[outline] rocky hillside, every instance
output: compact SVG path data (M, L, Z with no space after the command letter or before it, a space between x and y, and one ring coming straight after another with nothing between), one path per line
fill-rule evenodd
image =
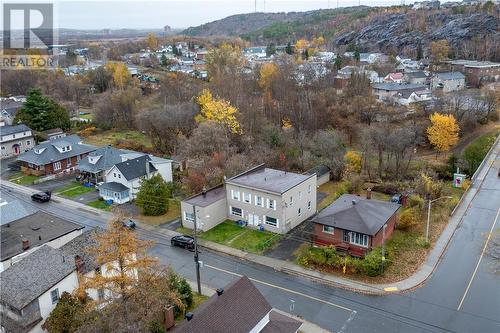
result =
M187 28L182 34L205 37L216 36L229 36L240 37L249 41L253 44L265 45L272 42L282 44L302 38L310 38L322 35L327 39L328 47L335 50L354 44L366 51L388 51L395 54L404 53L410 56L415 56L416 48L422 48L424 53L432 41L446 39L451 46L451 56L500 61L500 45L499 18L489 14L499 12L500 6L496 8L488 10L478 7L459 7L437 10L413 10L409 8L372 8L364 6L338 9L319 10L299 13L257 13L236 15L196 27Z

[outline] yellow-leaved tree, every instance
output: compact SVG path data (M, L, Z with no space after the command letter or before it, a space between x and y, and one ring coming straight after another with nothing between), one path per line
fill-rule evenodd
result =
M236 134L241 134L242 132L241 126L237 118L238 110L233 106L227 100L213 96L209 89L204 89L197 98L197 101L201 109L201 113L196 116L195 119L198 123L205 121L213 121L220 124L231 133Z
M346 163L346 171L349 172L357 173L361 173L362 165L362 159L361 154L355 151L349 151L344 155L344 159Z
M435 113L430 116L431 125L427 128L427 132L429 141L435 148L439 152L447 152L454 145L458 142L459 134L459 126L454 116L452 115L446 115Z
M274 63L266 63L261 66L260 71L260 77L258 82L260 87L265 91L266 91L270 88L271 84L273 81L277 76L279 72L279 70L278 66Z
M118 89L123 89L130 83L132 79L127 67L123 62L108 62L106 65L106 69L110 72L112 73L113 80L115 87L120 88Z
M152 50L156 50L158 47L158 39L155 34L156 33L149 33L147 36L147 41L148 47Z
M309 41L305 39L300 39L296 42L295 47L295 48L299 53L303 51L308 48L309 42Z

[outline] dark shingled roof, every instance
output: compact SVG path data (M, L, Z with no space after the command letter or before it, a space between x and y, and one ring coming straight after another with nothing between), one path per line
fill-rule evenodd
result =
M16 125L8 126L8 125L0 127L0 135L3 136L14 134L21 132L27 132L32 130L27 126L24 124L18 124L20 125Z
M121 155L125 153L125 151L119 150L109 145L97 149L77 163L77 170L93 173L97 173L101 171L109 170L114 165L122 162ZM96 163L91 163L90 160L91 158L98 159Z
M76 230L82 230L84 227L80 225L41 211L37 212L6 224L1 225L1 231L0 235L1 241L1 260L3 261L24 252L22 245L22 240L25 239L29 241L30 248L36 247L58 238Z
M258 333L290 333L295 332L299 329L302 324L300 321L288 316L281 314L274 310L269 313L269 323Z
M231 178L226 181L228 184L245 186L250 188L282 194L292 188L312 177L312 175L306 175L290 172L267 168L262 164L241 174Z
M132 180L146 175L146 160L149 165L149 172L153 172L157 171L156 167L150 162L151 158L147 155L144 155L139 157L119 163L115 165L127 180Z
M0 283L2 292L0 295L0 300L14 307L19 310L23 308L48 290L75 270L75 261L64 258L59 249L54 249L46 244L15 264L0 273Z
M96 236L105 231L98 227L91 230L86 231L65 244L61 247L59 249L67 259L71 261L78 255L83 261L82 274L85 274L98 268L99 266L96 262L96 257L88 251L91 248L98 247L98 242Z
M31 150L20 155L17 160L38 165L43 165L62 160L71 157L72 157L93 151L97 148L88 144L80 144L81 140L76 134L56 139L45 141L36 146ZM72 146L71 150L63 152L61 152L55 147L64 147L67 146ZM34 152L44 149L40 154Z
M258 323L273 309L259 291L245 275L226 286L222 295L214 295L200 306L194 313L193 318L189 321L185 320L178 326L174 328L173 332L178 333L195 333L199 332L208 333L248 333Z
M410 84L390 83L381 83L379 84L374 84L373 87L374 89L390 91L415 90L422 90L426 89L426 86L419 84Z
M369 200L365 198L349 194L344 194L332 204L323 210L317 215L311 219L313 222L346 230L353 231L374 236L393 215L394 215L401 205L395 203L371 199Z
M330 172L331 170L328 166L324 165L319 165L305 172L305 174L309 175L316 174L318 178Z
M108 182L101 185L100 185L99 189L106 189L113 192L123 192L129 189L128 187L120 183L116 182Z
M210 205L220 200L225 198L226 194L226 191L223 184L205 191L205 195L201 193L194 195L182 201L186 203L200 207L205 207Z

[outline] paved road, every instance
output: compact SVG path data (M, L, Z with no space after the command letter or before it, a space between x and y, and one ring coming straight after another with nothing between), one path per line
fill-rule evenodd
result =
M291 300L294 300L292 312L333 332L500 332L500 277L493 274L491 267L491 259L482 253L489 231L500 227L499 217L500 201L500 181L496 175L500 162L497 158L494 166L484 165L491 170L476 184L480 189L470 205L461 224L455 233L444 256L433 275L425 285L413 292L386 296L366 296L344 290L316 284L306 279L288 275L253 263L207 251L199 255L204 264L202 271L202 282L213 288L223 286L240 274L248 275L253 280L272 306L290 313ZM151 252L187 278L194 281L194 265L192 253L181 249L170 247L169 240L159 234L144 230L137 230L139 237L156 240L157 244ZM33 204L39 208L91 227L104 225L104 221L96 215L52 202L48 204ZM7 199L14 197L31 204L27 195L15 192L7 193L2 186L1 197Z

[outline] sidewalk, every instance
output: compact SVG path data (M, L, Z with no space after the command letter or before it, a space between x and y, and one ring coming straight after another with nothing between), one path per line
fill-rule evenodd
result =
M306 278L315 282L367 294L380 295L413 289L424 283L430 276L439 262L464 214L480 188L485 177L500 151L500 136L488 153L479 169L473 177L473 183L469 189L463 196L459 204L453 212L449 222L427 257L426 261L418 271L410 277L404 280L390 284L369 284L311 270L302 267L286 261L249 253L213 242L199 239L198 244L202 247L263 265L272 268L277 271ZM67 206L98 216L104 219L109 219L113 214L73 201L53 195L53 201L62 203ZM180 233L164 228L151 226L138 221L138 228L171 237ZM13 188L21 192L29 194L34 193L32 189L3 180L3 185Z

